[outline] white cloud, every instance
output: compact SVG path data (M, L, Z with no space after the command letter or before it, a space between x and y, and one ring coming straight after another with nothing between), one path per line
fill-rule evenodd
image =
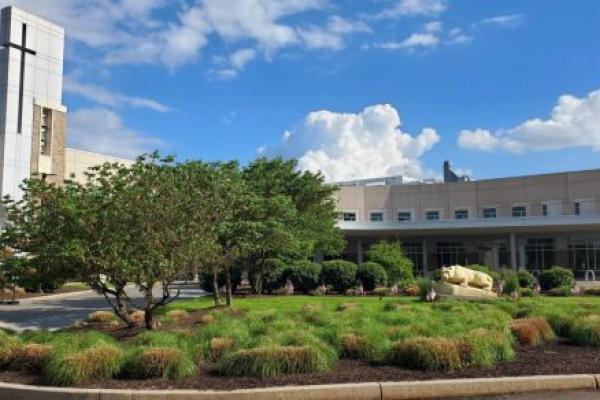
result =
M466 34L464 32L461 28L456 27L456 28L451 29L448 33L448 43L451 44L459 44L468 43L472 41L473 37Z
M510 27L508 28L514 27L520 24L523 18L521 14L510 14L508 15L501 15L484 19L477 23L476 26L490 25L500 27Z
M284 133L280 147L271 152L297 158L301 169L322 172L328 181L335 181L400 174L415 178L422 176L423 171L419 158L441 139L433 128L424 128L418 136L413 136L400 130L401 121L397 110L389 104L380 104L368 107L356 114L337 113L325 110L313 112L307 115L301 123L293 129Z
M444 0L401 0L396 2L393 6L386 8L375 16L377 18L392 18L416 16L436 16L445 12L447 8L447 2Z
M79 149L102 153L120 157L132 159L143 153L149 152L163 147L165 144L161 139L145 135L127 128L118 114L106 108L97 107L78 110L69 114L69 145Z
M374 45L374 47L387 50L405 50L409 51L424 50L429 50L434 49L441 45L456 45L471 42L473 38L463 32L462 28L455 27L447 31L443 28L443 24L438 21L434 21L424 24L422 31L413 33L405 39L401 41L391 41Z
M544 120L539 118L531 119L513 128L492 133L488 130L482 129L461 131L458 140L459 146L465 149L483 151L504 150L515 153L531 151L540 151L555 150L573 147L588 147L596 151L600 151L600 90L589 93L586 97L580 98L570 95L561 96L552 111L550 118Z
M350 21L334 14L323 27L315 26L307 28L302 28L298 30L298 34L307 47L313 49L325 48L337 50L345 47L345 39L348 34L360 32L364 33L368 33L372 32L371 28L363 21Z
M125 105L144 108L160 112L166 112L171 111L169 107L155 100L148 98L131 96L127 96L122 94L110 91L100 86L89 84L80 83L74 76L67 76L64 82L64 90L68 92L77 94L103 106L118 107Z

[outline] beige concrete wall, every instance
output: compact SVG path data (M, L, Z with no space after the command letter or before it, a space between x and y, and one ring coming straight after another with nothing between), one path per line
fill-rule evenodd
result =
M67 117L65 112L54 109L52 109L51 136L51 155L47 156L41 155L40 138L40 129L42 106L35 104L33 112L33 120L31 150L31 175L44 173L48 174L45 178L47 182L58 183L64 182L66 163L65 156L65 149L67 130ZM44 163L43 157L49 157L49 168Z
M116 162L127 165L131 165L134 161L103 154L90 152L82 150L70 148L66 147L65 150L66 167L65 178L77 181L81 183L85 182L85 172L91 167L103 164L107 162L113 163Z
M542 216L542 202L559 202L561 215L570 215L574 214L574 201L584 202L588 212L600 213L600 170L583 171L540 175L454 183L412 184L393 186L341 186L337 195L337 204L340 211L358 211L360 221L368 221L371 211L384 210L387 221L395 220L398 210L413 210L413 220L423 220L427 209L440 209L442 218L454 218L454 210L465 208L469 210L469 218L481 217L483 208L494 206L497 210L497 217L511 217L513 205L526 205L528 209L528 216Z

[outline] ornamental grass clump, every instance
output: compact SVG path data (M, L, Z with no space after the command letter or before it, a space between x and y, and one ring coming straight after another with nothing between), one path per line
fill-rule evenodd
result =
M116 317L114 313L113 312L105 311L96 311L89 314L86 319L87 322L96 323L106 323L114 321Z
M358 304L354 302L343 302L345 303L340 303L336 308L336 310L342 312L352 310L354 310L358 308Z
M39 373L50 360L53 354L53 350L52 346L48 345L34 343L30 343L22 346L15 351L11 365L11 369L18 370L22 370L34 373Z
M171 310L166 313L166 318L169 320L180 323L185 322L189 319L189 313L184 310Z
M13 360L16 351L20 348L21 344L20 340L16 337L5 332L0 329L0 369L5 368L10 365Z
M301 373L321 372L329 370L332 365L332 360L326 357L320 357L318 349L310 346L267 346L265 347L259 347L246 350L239 350L224 357L219 366L220 373L225 376L239 376L264 377Z
M188 378L194 375L197 369L196 365L189 354L176 347L138 347L128 352L123 369L123 376L138 379L165 378L170 379L181 379Z
M592 314L594 315L590 315L572 319L568 331L569 335L568 336L572 341L574 343L581 346L594 347L600 347L600 315Z
M512 361L515 357L512 338L507 332L491 331L482 328L471 331L463 337L459 339L457 343L462 367L491 367L501 362Z
M92 346L82 350L70 352L63 350L59 352L51 358L45 369L46 380L52 385L61 386L80 384L93 379L108 379L114 377L120 372L124 353L122 349L116 345L104 342L100 342Z
M458 344L457 340L442 338L418 337L394 343L393 345L388 360L391 364L398 365L408 368L433 372L440 372L458 370L462 368Z
M520 345L537 346L555 340L556 336L550 325L548 323L545 318L539 317L533 318L522 318L514 320L511 326L511 330Z
M235 349L236 344L234 339L230 338L222 338L216 337L211 339L209 347L208 359L213 362L221 360L225 354Z

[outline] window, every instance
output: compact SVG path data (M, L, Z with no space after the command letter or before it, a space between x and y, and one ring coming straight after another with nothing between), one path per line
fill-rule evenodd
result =
M574 211L575 215L581 215L581 206L580 202L575 202L574 205Z
M410 258L413 264L414 272L416 276L422 276L423 274L424 265L423 258L424 260L423 247L423 242L419 240L413 241L403 241L402 244L403 253L404 253L406 257Z
M426 220L430 220L428 221L435 220L439 220L440 218L439 211L427 211L426 214Z
M527 208L524 206L514 206L516 207L512 207L512 216L515 217L526 217L527 215Z
M547 216L548 214L548 206L547 204L543 204L542 207L542 214L543 216Z
M496 218L496 208L486 208L484 209L483 210L483 218Z
M456 265L468 265L467 259L466 248L465 244L463 242L453 241L448 242L436 242L436 259L438 267Z
M52 113L50 109L46 108L42 108L41 111L40 134L40 153L43 155L51 155L51 135L52 129L51 125L52 117Z
M468 210L455 210L455 219L468 219Z
M401 211L403 212L398 212L398 221L411 221L412 219L411 212L407 212Z
M528 239L525 244L525 264L528 270L541 270L549 267L555 265L555 255L554 240L550 238L540 238L536 239Z
M352 212L345 212L343 213L342 214L342 220L345 221L356 221L356 213Z
M380 222L384 220L384 216L383 212L371 212L370 215L370 221L375 222Z

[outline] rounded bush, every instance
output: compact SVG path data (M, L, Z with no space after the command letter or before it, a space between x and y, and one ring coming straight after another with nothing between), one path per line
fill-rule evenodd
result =
M373 262L366 262L359 265L357 271L356 275L356 279L362 283L365 290L370 291L374 290L377 286L385 286L387 283L387 274L385 269L380 264Z
M519 281L519 284L521 288L533 288L536 280L532 273L528 271L524 270L521 270L517 272L517 276Z
M357 270L356 264L343 260L333 260L329 261L323 262L322 266L321 279L325 284L333 286L336 292L343 293L348 289L354 286L356 282Z
M395 343L392 347L391 353L389 361L393 364L403 366L407 368L433 372L458 370L461 369L461 361L457 341L443 338L418 337Z
M508 294L512 294L514 291L518 291L520 287L519 279L516 273L507 273L505 276L504 288L504 293Z
M283 286L285 283L282 279L286 267L285 263L281 260L277 259L269 259L265 261L265 268L263 273L262 282L262 289L268 293L271 293L275 290Z
M514 321L511 327L511 331L519 343L523 345L536 346L546 342L553 341L556 337L551 327L548 323L545 318L538 317L536 318L521 318Z
M399 283L413 278L413 264L411 260L405 256L400 242L388 243L390 242L382 241L371 246L370 250L367 254L369 261L375 262L383 266L386 271L388 280L388 284L399 284Z
M30 343L23 346L15 351L11 367L13 369L28 371L34 373L41 372L43 368L49 361L53 352L53 348L49 345Z
M298 260L285 268L282 278L284 282L288 279L290 279L296 290L306 294L318 287L320 283L321 265L312 261L304 260Z
M543 290L548 290L565 286L572 287L574 283L574 274L572 270L561 267L555 266L551 268L543 271L539 276L539 282Z

